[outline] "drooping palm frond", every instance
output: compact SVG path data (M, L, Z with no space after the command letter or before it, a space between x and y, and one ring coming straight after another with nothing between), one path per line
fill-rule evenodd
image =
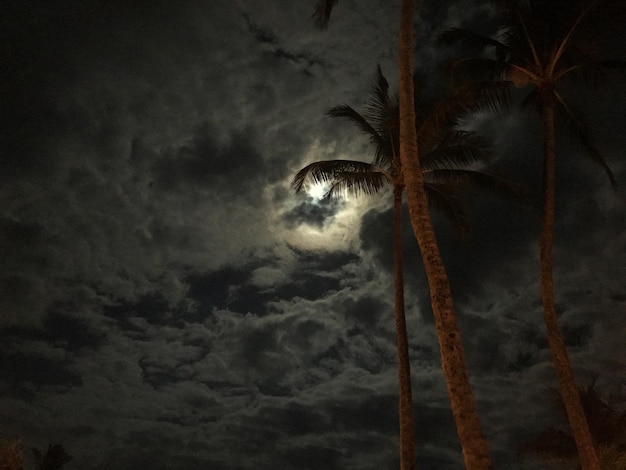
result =
M442 137L460 127L464 118L470 113L485 112L497 112L509 110L511 99L510 84L506 82L497 80L491 80L468 84L463 84L454 89L452 94L431 103L418 103L417 106L422 107L426 110L417 122L418 139L422 155L442 142Z
M419 161L423 171L438 169L453 168L462 168L478 162L486 162L492 157L488 143L483 137L471 131L466 131L456 130L448 132L440 137L440 141L436 147L431 149L422 149L422 156Z
M383 173L375 169L368 172L350 172L338 173L333 179L330 188L324 196L326 198L331 198L345 194L349 194L354 196L358 196L362 194L371 195L378 193L384 187L390 184L389 178Z
M425 174L425 178L430 182L452 182L458 184L462 184L466 187L474 187L478 189L482 189L489 193L520 203L524 204L528 203L528 191L523 185L515 181L505 177L482 171L458 168L459 169L437 169L429 171Z
M613 172L594 143L590 132L582 119L572 106L565 101L558 91L555 91L555 96L560 106L556 109L559 111L559 122L563 124L570 134L574 136L583 149L585 156L595 163L601 166L605 172L614 190L617 185L617 181Z
M315 8L313 15L312 15L314 23L316 27L323 30L327 28L330 18L332 11L338 0L317 0Z
M490 175L481 176L481 171L466 169L477 162L487 162L492 155L485 139L472 131L458 130L459 118L481 100L488 101L487 92L465 89L462 93L439 100L416 100L416 113L419 117L417 124L419 129L418 140L420 163L425 179L425 187L433 204L460 232L467 232L469 221L463 206L463 191L471 186L520 200L521 186L508 180ZM376 156L373 163L348 160L329 160L312 163L298 172L291 183L294 190L300 191L308 184L327 184L329 188L324 197L332 197L347 194L374 194L390 183L401 187L403 183L400 174L394 171L394 159L398 157L396 149L399 137L397 99L389 97L387 81L377 67L376 79L366 102L366 112L362 115L349 105L336 106L327 112L328 116L349 119L375 146ZM508 96L500 84L494 84L492 88L501 92L503 101Z
M511 91L510 82L499 80L486 80L471 84L464 84L457 87L454 92L458 99L465 107L468 111L479 112L500 112L509 110L511 103Z
M456 128L459 125L462 118L466 113L466 109L465 104L458 99L449 97L435 101L416 102L416 108L422 111L418 114L416 110L416 123L418 139L418 146L420 150L420 155L435 147L441 143L442 136Z
M471 230L471 224L464 204L463 191L462 185L448 182L441 183L425 181L425 188L428 196L429 206L434 210L440 213L457 231L461 235L467 235Z
M382 169L376 167L372 164L360 161L348 160L325 160L312 163L301 169L293 178L291 185L295 192L300 192L309 184L313 185L331 183L331 191L334 184L339 186L334 190L335 194L340 188L347 188L348 184L345 181L351 176L360 181L366 177L370 177L374 180L384 179L390 182L390 176ZM359 191L356 186L362 185L360 192L371 194L372 188L380 185L376 180L369 186L366 182L362 181L356 183L354 187L355 192Z
M540 93L538 88L532 86L528 91L519 101L519 109L526 111L540 113L540 106L541 108L540 99Z

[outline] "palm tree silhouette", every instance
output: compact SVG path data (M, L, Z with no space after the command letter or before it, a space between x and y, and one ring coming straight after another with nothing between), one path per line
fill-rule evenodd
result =
M586 155L603 168L612 185L616 184L613 174L592 142L590 135L582 120L564 98L557 85L567 78L582 77L591 80L613 68L623 66L621 62L595 59L589 41L581 41L590 37L585 29L585 22L599 5L623 7L623 1L600 0L534 1L499 0L505 10L507 21L497 37L490 37L457 28L444 32L441 37L443 44L462 44L471 46L483 55L452 61L451 77L470 79L486 75L492 78L508 81L517 87L531 89L523 104L535 104L541 117L543 136L543 216L540 243L540 263L541 291L548 342L554 363L559 386L584 470L600 470L599 463L583 410L565 345L558 326L553 279L553 244L555 209L555 112L574 131Z
M462 340L458 327L448 277L441 257L429 211L423 175L418 157L417 134L414 101L413 79L414 23L415 0L402 0L399 23L398 62L399 134L399 151L404 183L412 228L419 245L431 295L431 302L447 390L461 445L466 468L470 470L488 470L492 468L491 458L478 413L474 396L470 383ZM323 28L327 25L332 9L338 0L317 0L314 16L317 24ZM401 441L400 450L401 470L410 470L414 469L414 443L405 446ZM401 422L401 427L408 425Z
M298 193L309 183L324 183L330 185L325 197L337 196L346 192L355 195L376 193L389 184L393 187L394 304L398 359L400 432L401 448L411 449L411 459L415 459L414 428L408 344L406 327L403 282L402 211L402 197L404 189L399 153L398 96L390 97L388 83L378 66L374 83L365 101L365 112L361 114L348 105L337 106L328 111L329 116L347 119L366 135L375 147L375 157L372 163L352 160L327 160L311 163L299 171L294 178L292 186ZM419 116L417 124L420 131L418 142L426 187L431 205L440 210L450 219L460 232L468 232L468 218L463 203L463 192L470 183L511 196L520 196L519 187L508 180L486 173L467 168L475 163L488 160L490 156L486 141L473 132L458 130L456 126L461 113L468 110L471 102L475 105L480 102L479 97L466 93L437 101L424 99L416 103ZM408 468L409 462L404 462L403 468Z

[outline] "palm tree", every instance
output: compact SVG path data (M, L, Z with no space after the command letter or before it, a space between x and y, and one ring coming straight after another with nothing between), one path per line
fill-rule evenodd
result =
M401 165L412 227L419 245L429 286L437 336L440 348L442 367L445 378L452 411L462 448L465 465L468 470L487 470L492 468L488 446L483 431L469 377L461 336L458 326L448 277L441 256L428 208L428 200L420 165L417 141L418 136L415 117L413 80L414 22L415 0L402 0L400 17L398 62L399 68L399 137Z
M415 0L401 0L398 52L399 78L399 148L403 181L406 192L411 224L419 245L428 281L434 318L448 394L463 453L466 468L470 470L487 470L493 467L479 417L473 392L470 383L462 340L458 327L448 277L439 250L430 215L424 180L418 156L417 134L414 103L413 76L414 22ZM318 0L314 16L321 28L326 26L336 0ZM410 448L401 448L401 462L411 461Z
M394 304L398 367L399 395L400 451L401 469L406 470L413 470L415 465L415 433L413 416L409 353L405 314L403 270L402 227L402 198L403 188L399 163L397 156L397 108L389 97L387 81L378 66L376 79L368 100L369 106L365 117L349 106L336 106L327 113L331 116L347 118L354 122L360 130L367 134L376 146L376 156L373 163L349 160L338 160L320 161L310 164L299 171L293 179L292 186L296 192L300 192L308 182L319 183L331 183L325 197L331 197L346 191L356 195L363 193L368 194L376 193L387 184L393 185L394 206L393 241L394 263Z
M408 345L404 309L402 229L402 196L404 187L399 156L398 99L389 97L387 81L378 66L375 83L367 99L364 115L359 113L349 106L345 105L334 107L327 114L333 117L347 118L367 135L376 148L375 157L372 163L350 160L333 160L319 161L308 165L298 172L293 181L293 188L299 193L307 183L325 183L330 185L325 197L337 196L345 192L357 195L375 193L387 185L392 185L394 200L393 248L394 252L394 297L398 358L400 434L401 449L410 449L400 453L410 460L402 461L402 468L413 468L415 450ZM478 98L466 93L437 101L423 99L415 104L420 116L417 124L420 129L419 149L423 157L421 163L430 204L445 214L461 232L465 232L468 226L466 213L462 203L462 193L467 183L500 191L507 196L519 196L519 188L510 182L490 174L465 168L473 163L488 159L489 155L485 141L473 132L461 131L456 129L458 115L467 110L471 102L479 102Z
M586 154L603 167L611 183L615 186L615 179L610 169L594 146L581 120L566 101L557 86L565 79L576 76L591 78L621 63L594 59L591 49L577 41L585 21L602 0L532 1L501 0L509 19L497 38L486 36L456 28L442 34L442 43L471 45L481 52L491 51L490 55L457 60L452 63L452 76L474 76L486 73L495 79L506 80L518 87L530 87L531 91L523 103L535 103L541 117L543 133L543 216L540 243L540 263L541 291L547 335L559 385L582 465L583 470L600 470L599 463L583 410L565 345L559 330L556 312L553 276L553 232L555 213L555 112L560 111L562 116L579 137Z

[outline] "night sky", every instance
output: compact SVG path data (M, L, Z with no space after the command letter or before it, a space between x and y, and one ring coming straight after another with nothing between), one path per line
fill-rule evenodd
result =
M371 197L319 200L319 191L295 195L289 185L297 170L314 160L340 158L371 160L374 149L352 124L324 116L330 107L347 103L360 110L379 65L395 91L399 2L340 0L327 32L315 30L311 18L315 1L44 1L1 1L0 256L0 437L23 438L24 448L61 444L76 458L66 469L365 470L397 468L397 393L392 295L391 192ZM539 120L531 110L499 115L474 115L465 120L466 128L481 131L492 143L497 157L490 168L527 184L530 196L526 206L476 192L467 194L474 230L463 238L437 213L433 216L451 282L479 409L497 468L515 470L545 467L519 457L519 446L547 428L567 428L554 409L555 380L542 322L538 262L540 215L541 142ZM626 92L622 75L592 93L571 87L564 90L585 113L597 144L616 175L619 187L613 191L601 168L588 161L568 138L559 139L555 271L558 312L578 382L585 386L597 375L602 395L626 390L626 243L625 204ZM416 418L418 466L424 470L461 469L460 449L446 395L424 273L412 232L406 227L406 297ZM430 3L416 14L417 34L416 64L428 91L440 90L445 80L439 64L454 52L435 45L436 33L452 26L490 27L494 11L469 0ZM622 30L608 52L623 56L626 41Z

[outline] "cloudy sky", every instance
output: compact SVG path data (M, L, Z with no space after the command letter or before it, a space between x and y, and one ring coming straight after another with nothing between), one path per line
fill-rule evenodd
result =
M397 469L396 373L391 280L390 193L369 198L320 201L318 192L294 195L288 184L298 168L318 159L346 158L371 159L372 147L351 125L324 116L326 109L344 103L360 108L378 65L394 84L398 2L341 0L326 33L312 27L313 0L288 2L239 0L127 2L129 1L2 1L2 95L0 144L0 436L22 438L26 447L62 443L76 459L66 469ZM452 286L480 412L498 468L529 469L534 463L518 458L518 446L542 430L564 424L552 410L555 382L542 326L538 279L540 140L536 115L514 113L501 116L474 115L466 125L487 135L499 155L493 166L529 185L532 201L526 208L479 194L468 195L474 227L471 236L460 239L444 220L435 219ZM622 186L614 193L600 169L580 157L577 148L560 140L555 261L558 310L578 380L585 385L597 374L603 394L626 389L626 237L624 213L626 94L622 78L593 94L571 92L591 122L597 142ZM412 234L406 231L407 306L418 445L418 465L424 470L460 469L459 445L448 405L424 276ZM432 89L443 80L437 68L445 53L433 44L434 33L450 26L488 25L492 11L467 0L434 3L419 13L417 64Z

